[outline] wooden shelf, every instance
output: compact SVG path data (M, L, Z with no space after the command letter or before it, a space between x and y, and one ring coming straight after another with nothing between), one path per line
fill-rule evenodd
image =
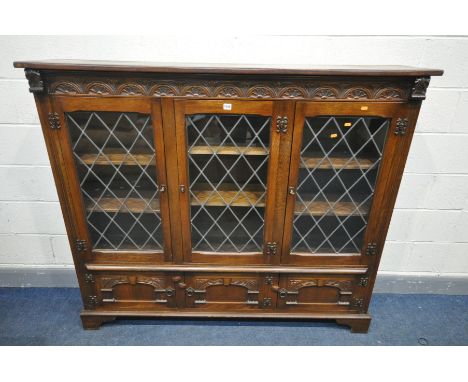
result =
M357 211L355 205L351 202L339 202L335 204L331 200L329 204L325 201L315 201L309 205L307 201L305 201L305 205L301 203L296 202L294 213L296 215L305 214L305 216L309 215L318 216L326 215L349 216L354 215L352 216L366 215L368 212L368 205L362 205ZM330 209L330 205L334 205L333 209ZM307 208L304 212L304 210L307 204Z
M225 206L229 203L231 206L246 207L253 205L257 207L265 207L265 202L264 198L259 200L263 192L259 191L245 191L238 193L238 191L224 190L219 190L216 192L210 191L192 191L196 198L192 197L191 205L220 206Z
M300 162L300 167L303 168L336 169L341 169L343 168L351 170L358 169L367 169L373 166L375 162L369 159L359 158L359 162L354 159L337 157L333 158L323 159L323 157L303 157L303 161Z
M214 193L210 190L204 191L192 191L195 195L197 199L192 196L191 205L218 206L222 207L228 204L235 207L248 207L252 206L259 207L265 207L265 198L259 199L263 192L261 191L244 191L238 194L238 191L222 189ZM351 202L339 202L335 204L333 201L328 202L319 200L312 203L303 213L307 212L311 215L317 216L328 215L346 216L355 215L353 216L366 215L368 212L369 206L366 204L355 210L355 204ZM294 214L300 215L305 206L296 202ZM330 204L335 206L330 211ZM226 187L225 184L220 187Z
M268 155L268 150L262 147L257 147L229 146L193 146L189 151L190 154L195 155L211 155L215 154L220 155L242 155L240 154L251 156L261 156Z
M101 165L111 165L109 164L120 165L134 166L138 165L145 166L150 164L155 166L154 154L138 154L126 155L126 153L120 152L106 152L103 154L84 154L80 156L81 160L88 165L94 164Z
M149 210L147 205L148 201L144 199L138 198L129 198L124 202L125 199L117 198L103 198L99 200L98 206L95 206L90 200L86 205L87 211L94 210L94 212L100 212L103 210L107 212L113 212L111 213L120 212L124 213L129 212L137 213L146 212L148 213L153 212L160 212L160 205L158 199L154 199L150 204L152 210Z
M245 191L237 195L238 191L233 191L219 190L216 194L211 191L193 191L196 197L192 197L190 205L197 206L201 205L215 207L223 207L229 204L234 207L248 207L252 206L259 207L265 207L265 199L259 199L263 193L260 191ZM94 212L104 211L113 213L118 212L124 213L129 212L136 213L149 212L160 212L159 200L154 200L150 203L152 210L148 210L147 205L148 200L137 198L128 198L124 203L124 199L118 198L102 198L94 208ZM355 208L354 204L350 202L339 202L335 204L333 210L329 210L330 206L326 201L316 201L307 207L307 211L302 212L304 205L296 203L294 214L296 215L309 213L310 215L317 216L327 215L348 216L353 215L357 216L361 214L364 215L368 213L368 205L361 206L358 212ZM89 201L85 207L89 212L92 208L93 204Z

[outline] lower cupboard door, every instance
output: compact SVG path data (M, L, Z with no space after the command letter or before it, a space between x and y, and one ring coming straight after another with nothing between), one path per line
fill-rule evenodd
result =
M343 311L356 311L360 312L364 302L362 295L367 278L362 278L358 276L329 275L323 276L296 274L280 276L279 287L273 287L277 293L277 305L278 309L302 312Z
M203 274L192 275L186 274L185 278L186 282L186 307L191 308L204 309L212 311L225 310L246 310L271 309L276 306L276 295L272 289L272 285L277 285L278 281L277 275L207 273Z
M178 293L183 294L183 290L177 286L183 281L182 276L175 274L166 274L162 273L154 274L128 274L121 273L117 274L100 274L93 277L96 290L96 296L90 296L95 298L95 304L97 308L133 309L163 310L176 308Z

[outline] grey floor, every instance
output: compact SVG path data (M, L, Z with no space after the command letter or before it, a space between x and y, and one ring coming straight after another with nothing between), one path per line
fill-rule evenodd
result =
M120 320L103 325L99 331L83 331L79 317L81 302L78 289L72 288L0 288L0 345L418 345L468 345L468 296L375 294L370 309L373 320L368 334L353 334L346 328L330 322L301 322L262 320L197 320L187 319Z

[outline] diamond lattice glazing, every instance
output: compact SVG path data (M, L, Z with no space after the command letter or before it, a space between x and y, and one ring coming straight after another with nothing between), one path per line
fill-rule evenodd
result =
M186 116L186 123L188 140L192 238L193 250L213 252L261 252L263 247L263 226L269 152L270 117L244 115L199 115Z
M363 236L367 223L368 213L374 191L374 187L384 145L385 138L389 123L388 119L369 117L333 117L324 117L306 118L305 122L301 152L299 177L296 194L295 216L293 222L293 234L291 252L324 253L360 253Z
M150 116L137 113L105 112L74 112L66 114L82 193L86 209L86 217L95 249L131 250L162 250L163 246L161 221L158 195L159 189L156 179L155 164L155 152L153 140L153 130Z

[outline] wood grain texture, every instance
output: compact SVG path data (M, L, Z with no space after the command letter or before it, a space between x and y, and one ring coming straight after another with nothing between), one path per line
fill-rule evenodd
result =
M100 212L102 211L114 213L118 212L121 213L131 212L136 213L141 213L148 212L146 213L160 212L160 203L158 199L154 200L147 200L139 198L129 198L125 199L115 198L108 198L104 198L98 199L92 201L87 198L86 209L88 211Z
M293 273L298 274L302 273L315 274L355 274L362 275L367 273L368 269L362 266L322 267L308 267L304 266L290 267L284 265L272 266L242 266L204 265L194 265L189 263L180 265L170 264L135 264L128 261L122 264L110 263L108 264L95 262L86 264L86 269L90 271L117 271L140 272L155 272L159 271L170 272L227 272L242 273L246 272L263 273Z
M113 152L105 152L101 154L85 154L81 155L82 162L88 165L110 165L112 164L118 166L122 165L129 166L139 166L155 165L156 162L153 154L135 154L129 155L125 153Z
M374 165L374 161L364 158L359 158L358 160L351 158L328 157L328 159L323 159L323 157L303 157L303 159L300 163L300 167L303 168L331 169L346 169L351 170L360 169L365 170L370 168Z
M366 76L434 76L443 74L442 70L393 65L383 66L314 66L284 65L276 67L265 65L249 65L241 64L237 65L190 63L179 64L173 63L141 62L109 61L97 60L63 60L14 61L14 67L19 68L58 70L76 70L83 71L87 70L109 72L122 72L177 73L201 73L238 74L301 75L343 75Z
M212 154L221 155L236 155L257 156L261 156L268 155L268 150L262 147L257 147L229 146L225 146L212 145L208 146L192 146L189 151L190 155L214 155Z

